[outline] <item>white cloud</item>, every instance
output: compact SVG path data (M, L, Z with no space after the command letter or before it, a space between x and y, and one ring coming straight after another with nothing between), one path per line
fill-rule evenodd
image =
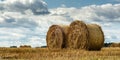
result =
M1 46L0 44L0 47L9 47L10 44L9 41L4 41L0 42Z
M5 0L1 2L0 3L0 10L5 11L19 12L24 13L28 12L28 11L36 15L37 14L44 14L48 13L47 5L44 1L40 0L11 0L13 1L9 0Z
M120 11L120 6L119 8L120 4L113 4L115 5L109 4L105 4L103 5L93 5L87 6L80 8L76 9L78 8L63 8L63 7L50 10L53 11L51 13L55 15L67 15L74 19L78 19L85 20L89 22L90 21L91 23L91 19L93 21L102 22L100 21L108 22L112 22L110 21L114 22L118 22L119 21L120 23L120 13L119 15Z
M45 45L46 45L45 39L43 38L41 38L37 36L33 36L27 40L30 40L24 44L31 45L33 46L31 47L37 47L35 46L39 47Z
M61 4L61 7L66 7L66 5L65 4Z

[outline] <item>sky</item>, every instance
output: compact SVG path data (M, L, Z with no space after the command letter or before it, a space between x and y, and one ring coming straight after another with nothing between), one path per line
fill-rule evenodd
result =
M48 4L48 8L54 8L62 6L60 5L65 5L67 7L74 7L79 8L84 6L93 5L99 5L108 3L112 4L116 4L120 3L120 0L103 0L105 1L101 0L68 0L70 1L66 0L46 0L44 1Z
M54 24L61 25L69 25L72 21L77 20L81 20L88 24L92 23L97 24L101 26L105 36L105 42L120 42L120 35L119 37L120 31L120 27L119 29L120 23L120 0L82 0L0 0L0 47L18 46L23 45L30 45L33 47L38 47L46 45L46 34L50 26Z

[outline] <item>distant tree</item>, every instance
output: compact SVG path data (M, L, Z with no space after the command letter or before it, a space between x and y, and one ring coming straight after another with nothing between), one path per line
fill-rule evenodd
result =
M10 46L10 48L17 48L17 46Z
M46 48L48 46L41 46L41 48Z
M104 43L104 47L108 47L113 43Z
M104 43L104 47L120 47L120 43Z

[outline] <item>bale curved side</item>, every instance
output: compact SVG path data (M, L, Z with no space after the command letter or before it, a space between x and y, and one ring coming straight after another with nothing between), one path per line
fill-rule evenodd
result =
M67 39L68 34L68 30L69 26L67 25L61 25L63 32L64 37L63 42L63 48L67 48L67 43L68 45L67 41L68 37Z
M82 21L81 21L75 20L77 21L73 21L70 25L68 31L68 37L67 44L68 42L67 46L68 48L79 49L87 49L88 39L88 32L86 24Z
M87 26L89 33L89 39L88 41L89 43L88 42L89 50L100 50L102 47L104 43L104 34L100 26L96 24L88 24Z
M54 50L58 49L61 49L63 45L63 41L64 37L62 28L60 26L56 25L52 25L49 29L47 33L46 40L48 48L48 49L52 50L56 49Z

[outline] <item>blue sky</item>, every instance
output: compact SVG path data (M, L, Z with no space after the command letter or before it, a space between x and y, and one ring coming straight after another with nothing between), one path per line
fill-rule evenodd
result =
M67 7L75 7L79 8L84 6L93 5L100 5L108 3L115 4L120 3L120 1L118 0L103 0L105 1L101 0L45 0L48 5L48 8L54 8L62 6L60 5L65 5Z
M2 1L0 0L0 47L7 47L15 45L17 46L24 45L30 45L33 47L37 47L41 46L46 45L46 34L48 30L49 27L54 24L63 25L69 25L72 21L77 20L81 20L88 24L91 23L97 24L101 26L103 30L105 37L105 42L120 42L120 35L119 37L120 31L120 27L119 29L120 23L120 0L82 0L4 0Z

